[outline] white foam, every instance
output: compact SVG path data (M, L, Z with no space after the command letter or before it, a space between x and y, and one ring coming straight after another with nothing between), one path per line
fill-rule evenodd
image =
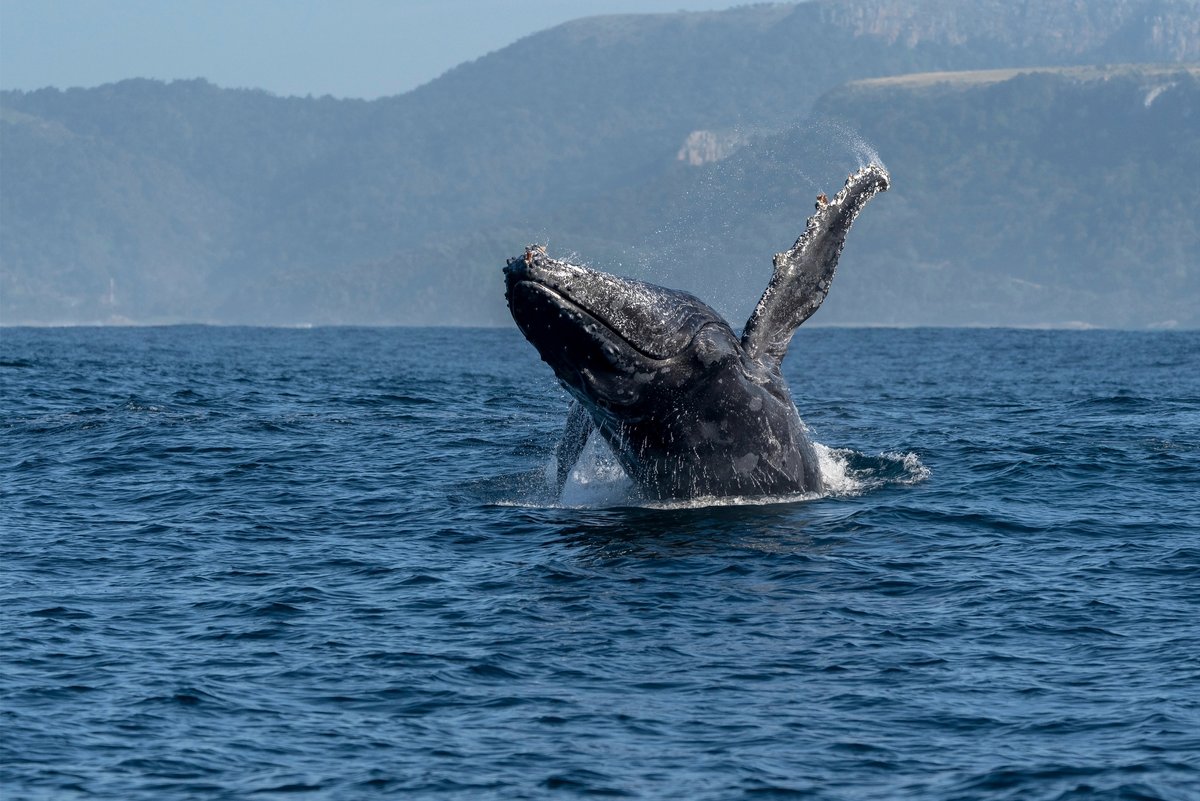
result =
M826 495L834 497L854 497L887 485L915 485L928 479L933 472L920 459L916 453L908 452L885 451L876 456L870 456L851 449L833 449L819 443L814 443L827 491Z
M827 495L836 497L857 495L864 491L864 482L853 475L849 467L849 456L855 452L845 449L833 449L814 441L814 448L817 452L820 471Z
M814 443L825 488L823 492L754 496L707 496L677 500L655 500L642 497L602 437L593 432L560 493L555 497L553 488L557 467L552 456L543 469L545 492L537 492L525 498L506 501L501 504L543 508L595 509L621 507L635 507L667 510L738 506L757 506L800 503L824 498L856 497L888 485L913 485L929 479L931 472L916 454L890 451L872 457L852 449L834 448Z
M917 454L911 452L902 454L895 452L883 452L882 458L900 459L907 476L894 482L899 484L912 485L919 484L931 477L933 471L921 462Z

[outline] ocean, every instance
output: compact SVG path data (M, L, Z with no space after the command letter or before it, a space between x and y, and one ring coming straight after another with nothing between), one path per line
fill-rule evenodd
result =
M590 796L697 799L1200 799L1200 332L801 328L784 367L799 409L820 449L832 490L826 497L663 504L642 503L600 448L592 449L560 498L544 481L568 400L516 329L0 328L0 797L18 799L534 799Z

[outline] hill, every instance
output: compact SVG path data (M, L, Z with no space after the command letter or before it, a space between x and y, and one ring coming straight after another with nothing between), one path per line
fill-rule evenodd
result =
M830 92L816 104L818 122L750 140L725 160L693 168L681 163L635 191L563 216L604 220L617 229L587 250L649 277L667 264L673 282L709 299L736 322L744 319L767 278L770 254L791 244L816 193L835 189L841 176L872 151L880 153L893 176L893 190L876 200L852 232L834 290L814 324L1200 326L1200 125L1200 69L1167 65L922 74L850 83ZM656 214L636 218L621 209L654 209Z
M968 147L972 120L954 118L959 101L890 84L855 84L826 95L844 82L923 71L1200 59L1200 12L1194 0L1116 0L1099 13L1066 0L1021 7L990 1L967 5L943 0L823 0L795 5L748 6L723 12L591 18L535 34L402 96L373 101L275 97L264 92L220 89L201 80L170 83L134 80L97 88L0 93L0 320L6 324L103 321L172 322L493 324L506 322L496 271L504 256L537 238L646 271L663 249L645 228L654 219L681 241L702 240L685 226L705 210L684 208L709 186L748 200L769 183L734 187L729 176L772 173L763 148L801 136L811 112L843 117L878 145L901 187L925 187L945 151L921 155L922 142L888 137L900 129L877 127L870 107L886 108L897 125L911 112L946 116L954 146ZM657 279L703 285L724 269L720 260L676 256ZM746 253L763 253L760 234L783 229L765 218L739 229L732 220L719 224ZM844 154L794 152L787 163L844 175ZM897 225L888 250L923 255L928 239ZM797 198L775 187L775 204ZM1024 146L994 142L1004 155ZM1057 102L1077 102L1070 93L1056 92ZM1168 91L1154 109L1175 102ZM1184 230L1170 241L1188 245ZM1025 128L1002 128L1019 139ZM873 312L866 322L892 321Z

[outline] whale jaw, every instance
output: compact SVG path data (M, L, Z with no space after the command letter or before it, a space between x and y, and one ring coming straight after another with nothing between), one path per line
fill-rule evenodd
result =
M655 380L681 373L671 368L689 360L700 332L713 327L728 332L729 347L736 347L736 338L721 316L693 296L546 257L542 250L530 247L524 256L510 259L505 267L506 297L512 315L519 328L571 393L581 400L589 400L603 407L634 405L648 393L653 395Z

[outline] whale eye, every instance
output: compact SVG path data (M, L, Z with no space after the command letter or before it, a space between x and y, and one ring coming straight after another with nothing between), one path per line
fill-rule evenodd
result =
M692 344L692 358L701 367L710 369L736 358L737 354L737 344L727 330L717 326L705 326L696 336Z

